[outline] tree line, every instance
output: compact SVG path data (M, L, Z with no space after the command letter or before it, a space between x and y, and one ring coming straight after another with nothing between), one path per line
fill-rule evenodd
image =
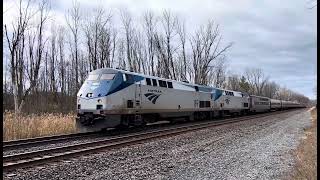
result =
M193 32L187 29L185 20L168 10L164 10L159 14L149 11L143 12L136 19L127 9L121 9L113 12L102 7L96 7L86 12L77 1L73 1L72 7L65 12L64 17L65 25L57 23L56 16L52 13L50 1L46 0L35 1L29 0L19 0L16 9L18 13L13 22L4 25L4 59L7 63L4 78L4 91L6 95L4 101L4 108L14 109L16 113L48 111L52 109L57 112L74 110L75 96L81 85L85 80L88 72L100 68L118 68L180 81L187 81L199 84L232 89L270 97L282 96L282 99L306 101L305 97L283 88L273 82L269 82L263 75L262 70L256 69L248 70L244 76L232 75L227 76L226 69L227 52L232 47L232 43L223 43L219 24L211 19L206 23L200 26Z
M268 76L265 75L262 69L256 68L252 68L250 69L246 69L243 75L235 75L235 74L228 76L228 79L225 86L228 89L244 92L251 94L277 99L291 101L296 101L303 104L308 105L310 100L309 99L309 98L300 93L295 92L287 88L280 85L273 81L270 81Z

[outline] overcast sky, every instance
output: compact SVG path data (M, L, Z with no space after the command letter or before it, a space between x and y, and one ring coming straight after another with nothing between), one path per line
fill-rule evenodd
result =
M146 10L151 10L157 13L165 9L169 9L174 13L186 20L188 31L194 32L200 24L202 24L211 19L220 24L221 31L223 36L223 42L227 43L230 42L234 43L228 54L228 71L237 74L241 74L247 68L255 67L262 68L265 73L272 80L290 89L303 94L312 99L315 99L314 88L316 85L316 67L317 25L316 12L318 8L308 9L314 5L312 0L206 0L113 0L80 0L80 5L88 9L92 7L102 6L115 12L120 8L126 8L134 15L139 16ZM73 5L71 0L53 0L52 7L57 22L63 24L64 18L64 12ZM16 12L12 10L12 1L4 1L4 23L9 22Z

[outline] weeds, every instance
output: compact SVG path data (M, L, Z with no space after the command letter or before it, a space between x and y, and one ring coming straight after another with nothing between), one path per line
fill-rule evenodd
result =
M37 137L41 136L54 135L70 133L74 133L76 131L75 126L75 115L71 114L64 115L62 114L44 114L38 115L34 114L30 115L23 115L17 116L13 113L9 111L5 111L3 115L3 139L4 141L20 139Z

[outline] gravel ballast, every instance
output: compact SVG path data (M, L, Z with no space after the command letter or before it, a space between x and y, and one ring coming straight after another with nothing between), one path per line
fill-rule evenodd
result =
M280 179L292 170L294 163L294 158L291 152L298 146L300 139L304 134L304 128L311 126L310 113L303 109L267 117L240 122L184 134L135 145L124 148L111 150L91 155L84 156L37 167L17 170L3 175L4 179Z

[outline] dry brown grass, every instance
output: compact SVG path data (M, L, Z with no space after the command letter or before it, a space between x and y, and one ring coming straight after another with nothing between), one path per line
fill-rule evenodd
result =
M291 179L302 180L310 180L317 179L317 137L316 139L317 133L317 108L316 110L315 108L311 110L312 121L312 125L309 129L305 129L305 136L301 142L296 152L295 151L296 161L295 170L293 174L293 178Z
M41 136L54 135L70 133L75 133L75 115L71 114L65 115L61 114L57 114L25 115L15 116L13 112L6 111L3 115L3 139L4 141L20 139L37 137Z

